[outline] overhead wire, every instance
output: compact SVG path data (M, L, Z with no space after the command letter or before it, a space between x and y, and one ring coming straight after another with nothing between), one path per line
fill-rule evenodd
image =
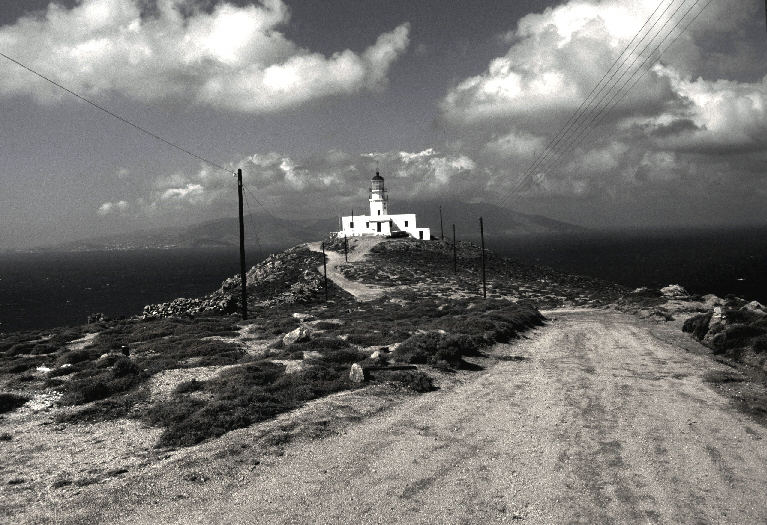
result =
M650 47L655 45L655 47L642 62L615 91L615 88L625 76L626 72L609 89L596 106L598 106L610 96L609 100L598 110L594 111L584 126L577 129L580 133L568 139L564 147L552 157L539 163L532 171L527 171L517 179L511 189L506 193L499 206L504 204L511 198L519 196L515 193L531 181L530 177L536 169L541 173L552 168L554 164L562 155L571 151L590 135L611 109L623 100L633 88L652 68L666 52L713 1L709 0L687 23L671 42L659 54L658 51L666 40L675 32L701 0L696 0L676 22L672 28L659 40L655 40L663 33L663 29L688 1L684 0L682 2L657 33L640 52L638 56L643 56ZM647 68L644 67L654 56L655 58ZM631 84L636 74L642 72Z
M190 156L208 165L217 169L236 176L237 172L218 163L210 160L141 126L132 121L97 103L67 87L16 59L4 53L0 52L0 56L6 59L42 79L82 101L146 135ZM251 196L265 212L274 218L274 217L264 204L251 192ZM250 191L246 186L246 191Z
M101 105L96 103L43 74L15 59L1 52L0 55L8 60L75 97L82 101L132 127L139 131L176 149L194 158L220 170L236 175L236 172L191 151L139 125Z
M563 155L572 151L596 129L597 125L601 123L610 110L617 106L633 88L652 68L660 59L663 53L684 32L684 28L666 49L656 55L663 44L676 30L698 4L702 0L695 0L694 2L657 44L637 68L631 74L623 84L615 90L602 108L591 116L584 126L580 128L579 134L570 139L559 153L545 165L546 170L552 168L554 163ZM631 84L637 73L641 74ZM699 13L706 9L707 4ZM656 58L648 65L654 56ZM630 83L630 87L625 89Z
M576 140L582 130L593 122L593 116L590 121L588 117L604 110L602 104L610 95L630 71L632 76L624 84L629 82L632 77L642 66L633 69L637 61L654 43L659 36L663 33L664 29L688 0L681 0L674 12L667 18L663 24L638 53L634 53L645 38L650 35L657 24L674 4L676 0L671 0L659 17L628 55L634 58L628 63L628 56L614 73L608 82L609 87L607 91L599 90L603 93L593 108L590 103L591 114L574 127L571 135L565 140L564 148L566 148ZM547 156L555 150L551 149L547 154L543 155L518 178L511 191L515 192L523 186L538 168L552 162L552 157ZM628 66L615 81L611 82L614 77L627 62ZM561 155L561 151L555 155L556 159ZM558 139L557 144L565 137ZM618 90L622 89L622 85Z
M688 22L685 26L659 54L658 51L663 44L702 0L695 0L671 30L663 38L633 74L613 95L601 111L593 116L589 122L589 127L571 143L567 149L562 151L558 154L557 159L573 150L582 144L584 140L591 136L604 119L610 110L617 106L631 91L642 78L646 75L665 53L708 6L714 0L709 0ZM555 159L543 169L547 170L554 169ZM629 85L636 74L641 71L640 75ZM598 137L587 144L592 145Z
M256 243L260 251L265 252L260 242L260 239L258 234L258 230L253 215L253 211L251 206L248 200L247 194L243 194L244 200L247 208L249 212L248 217L255 237Z
M544 148L541 155L535 158L531 166L526 169L525 173L534 170L536 166L544 160L551 150L555 149L557 145L572 127L580 118L584 114L588 111L593 102L592 97L596 98L612 80L625 63L625 59L622 60L623 55L626 53L637 38L644 30L661 7L666 0L661 0L654 10L641 27L624 48L601 78L557 133ZM663 12L653 24L648 32L648 34L674 2L676 0L669 0L669 4ZM613 69L620 62L622 62L606 82L602 85L605 80ZM629 54L635 50L638 45L646 36L645 34Z

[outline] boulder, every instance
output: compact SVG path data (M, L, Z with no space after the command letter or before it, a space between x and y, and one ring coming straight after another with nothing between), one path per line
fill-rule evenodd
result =
M741 310L747 310L759 314L763 315L767 315L767 310L764 305L763 305L757 301L751 301L742 307Z
M681 286L677 284L671 284L667 286L660 289L661 294L666 297L672 297L676 298L681 297L685 297L689 295L687 291Z
M289 345L295 343L305 342L311 339L311 334L308 328L304 326L299 326L299 327L284 335L282 339L284 345Z
M356 383L360 383L364 382L365 378L364 370L363 370L362 366L357 363L352 364L349 377L352 382Z
M725 303L723 299L713 294L707 294L702 297L702 300L705 306L711 309L715 306L719 306Z

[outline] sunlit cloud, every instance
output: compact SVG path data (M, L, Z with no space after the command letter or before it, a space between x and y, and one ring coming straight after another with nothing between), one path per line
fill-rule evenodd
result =
M385 86L389 69L409 45L409 24L405 23L382 35L364 51L341 50L328 56L301 47L287 39L280 30L290 19L289 9L281 0L268 0L243 6L218 1L208 13L189 0L158 0L156 13L142 12L143 2L139 0L84 0L70 10L52 2L42 15L27 16L8 26L0 27L0 47L6 53L74 90L89 96L117 94L143 102L179 100L237 112L269 112L297 106L315 99ZM65 95L20 68L8 68L0 79L0 96L31 95L44 104L55 102Z

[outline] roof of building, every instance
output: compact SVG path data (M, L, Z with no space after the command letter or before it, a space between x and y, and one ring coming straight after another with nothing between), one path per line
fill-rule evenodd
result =
M384 180L383 177L381 177L378 171L377 171L375 175L371 180L378 181L382 181Z

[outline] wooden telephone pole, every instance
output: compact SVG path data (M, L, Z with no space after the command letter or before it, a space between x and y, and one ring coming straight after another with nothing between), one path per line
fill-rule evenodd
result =
M484 235L483 224L483 220L481 216L479 219L480 224L481 242L481 252L482 274L483 294L483 298L486 298L486 281L485 258Z
M327 303L328 297L328 292L327 273L326 258L325 251L324 242L322 242L321 245L323 257L323 266L324 282L324 286L325 300Z
M456 231L455 224L452 225L453 237L453 252L454 274L457 274L457 257L456 236Z
M244 232L243 203L242 169L237 169L238 193L239 230L240 264L241 288L241 295L242 304L241 311L243 320L248 319L247 294L246 266L245 259Z
M440 218L441 238L439 239L444 240L444 233L443 222L442 211L442 207L440 204L439 209Z

